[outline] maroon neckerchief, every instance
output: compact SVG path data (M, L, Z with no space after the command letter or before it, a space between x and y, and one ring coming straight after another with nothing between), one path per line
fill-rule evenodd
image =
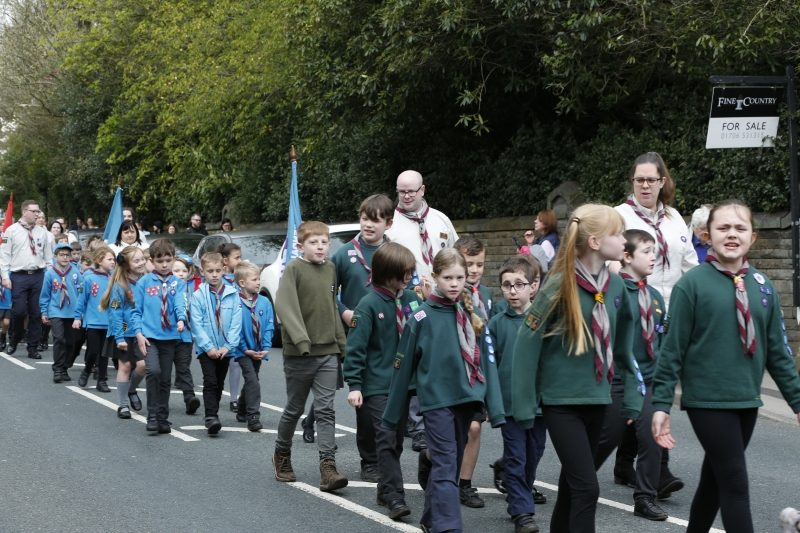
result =
M369 286L372 282L371 278L372 270L370 266L366 262L363 256L361 248L361 244L359 241L361 235L360 231L351 241L355 250L357 254L356 256L363 267L364 267L368 274L368 277L365 286ZM384 236L384 242L391 242L388 237Z
M471 297L474 309L479 309L483 317L482 317L484 321L487 325L489 319L485 304L481 295L479 291L480 285L480 280L474 284L466 283L465 282L465 286L471 291Z
M599 342L595 342L595 354L596 380L598 384L602 380L604 363L600 354L605 352L607 360L610 354L610 347L611 343L610 334L604 335L593 309L592 316L592 329L596 339L601 339L603 346L598 346ZM594 296L596 309L600 306L604 306L604 296L607 291L610 284L610 276L607 277L603 286L599 288L600 292L586 279L576 271L576 279L579 286L586 290ZM608 378L609 383L612 381L615 373L614 367L609 359L608 370Z
M636 282L631 275L621 270L618 274L624 279L629 279L635 282L638 288L638 301L643 335L647 352L651 359L655 359L653 344L655 340L655 332L653 312L650 302L649 290L647 284L647 278L643 278Z
M109 276L109 273L103 271L98 269L92 268L88 269L91 270L95 275L107 277Z
M72 269L71 265L62 273L54 265L53 270L61 279L60 287L61 291L59 306L60 309L64 309L65 302L68 308L71 302L67 288L67 282L66 277Z
M191 331L191 301L193 294L192 286L194 282L191 278L190 280L187 280L186 303L186 326L189 331Z
M426 203L423 211L418 216L398 206L396 207L396 211L400 212L405 217L415 222L419 225L419 232L423 242L422 245L422 256L425 264L429 265L433 264L434 257L432 245L425 227L425 221L430 209Z
M36 225L32 226L21 220L19 222L20 226L24 228L27 231L28 235L30 249L33 256L37 256L36 248L35 245L35 241L32 235L32 230Z
M215 299L214 305L215 307L215 317L217 326L225 342L227 342L227 340L222 322L221 315L221 297L223 293L226 286L224 283L220 283L219 289L215 289L209 285L209 289L210 293L214 295Z
M373 286L373 290L394 300L396 311L396 322L398 334L402 335L406 320L405 315L402 310L402 303L400 299L403 293L402 288L396 295L386 288L378 286Z
M256 310L256 306L259 294L256 294L250 299L242 293L238 293L245 306L249 309L250 313L254 338L256 345L256 351L261 351L261 335L260 324Z
M455 301L442 297L432 293L427 298L443 306L455 307L456 311L456 317L459 330L459 340L461 355L465 362L469 379L470 386L474 388L474 383L476 379L485 384L485 379L480 368L480 347L476 338L473 352L471 355L466 340L467 336L467 328L472 328L466 309L464 307L461 296Z
M642 220L653 228L655 232L659 247L659 253L661 256L663 263L668 269L670 265L668 255L668 244L663 235L660 229L660 225L665 217L666 211L666 206L657 212L658 216L657 220L655 223L640 210L631 195L628 198L625 203L631 207L637 216L639 216Z
M743 260L742 266L738 272L734 273L724 268L714 256L707 254L705 261L709 263L717 270L733 280L735 288L735 295L738 326L744 354L752 359L756 351L756 341L755 330L749 306L744 279L749 270L749 264L746 256Z
M153 273L161 283L161 293L162 297L161 302L161 324L162 330L167 330L173 328L169 319L167 296L169 291L168 282L172 274L171 270L165 277L162 277L154 271Z

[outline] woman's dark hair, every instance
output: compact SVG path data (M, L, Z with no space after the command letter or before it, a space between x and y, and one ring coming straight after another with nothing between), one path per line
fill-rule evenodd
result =
M157 221L153 223L153 227L157 229L153 231L155 232L153 233L160 234L164 232L163 223L162 221Z
M234 228L231 219L227 218L223 218L220 224L219 230L222 231L224 231L223 226L227 223L231 225L231 230L235 229Z
M115 243L116 246L121 246L122 242L122 232L128 229L133 228L136 233L136 238L135 242L141 246L141 241L138 229L135 224L132 220L125 220L121 225L116 238Z
M671 206L673 200L675 196L675 185L663 159L657 152L649 152L637 157L629 173L629 181L631 181L631 192L633 192L633 179L638 166L644 164L652 164L656 166L659 176L664 179L664 183L659 193L658 201L662 202L665 206Z
M233 251L237 250L241 250L241 248L238 244L232 243L223 243L218 246L217 252L222 255L223 258L227 258Z
M57 224L60 228L60 233L63 234L65 233L64 227L58 220L54 221L50 224L50 229L52 232L52 227Z

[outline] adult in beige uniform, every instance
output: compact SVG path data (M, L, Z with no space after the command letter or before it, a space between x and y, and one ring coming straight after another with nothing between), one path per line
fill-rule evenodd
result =
M394 214L392 227L385 233L391 241L402 245L411 251L415 258L416 268L409 287L414 289L422 298L426 298L432 288L430 279L434 258L440 249L453 246L458 237L450 219L439 211L429 207L424 199L425 189L422 176L419 172L409 170L400 174L397 179L398 204ZM407 428L412 438L412 449L417 452L427 449L423 420L419 412L418 397L411 398ZM420 466L425 462L424 453L420 455Z

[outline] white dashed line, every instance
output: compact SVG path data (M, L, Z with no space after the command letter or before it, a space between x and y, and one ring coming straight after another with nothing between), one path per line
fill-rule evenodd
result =
M15 358L10 356L4 352L0 352L0 357L1 357L27 370L34 370L34 367L22 362ZM53 364L51 363L45 363L48 364Z
M250 432L250 430L245 427L229 427L223 426L220 431L227 432L258 433L262 433L277 434L277 430L273 429L262 429L256 432ZM206 426L197 425L192 426L183 426L179 429L186 431L206 430ZM297 435L301 435L304 433L301 431L296 431L295 434ZM335 434L335 437L343 437L345 434Z
M67 386L66 388L90 399L100 404L110 408L116 411L119 406L109 401L94 395L76 386ZM173 430L168 434L174 437L187 442L199 441L199 439L192 437L179 431ZM148 422L146 418L131 411L132 419L144 423Z

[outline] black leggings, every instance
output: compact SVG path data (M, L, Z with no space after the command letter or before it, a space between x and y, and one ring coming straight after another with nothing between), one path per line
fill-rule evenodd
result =
M758 408L730 410L688 408L687 412L696 435L705 452L699 484L692 503L687 533L707 533L712 526L719 509L726 533L754 533L750 507L748 480L745 457L745 451L753 432L757 418Z
M542 405L543 414L552 443L562 465L559 481L557 497L550 523L550 531L561 533L594 533L596 508L599 495L599 487L594 463L594 459L599 445L605 416L606 405L562 405L552 406Z

